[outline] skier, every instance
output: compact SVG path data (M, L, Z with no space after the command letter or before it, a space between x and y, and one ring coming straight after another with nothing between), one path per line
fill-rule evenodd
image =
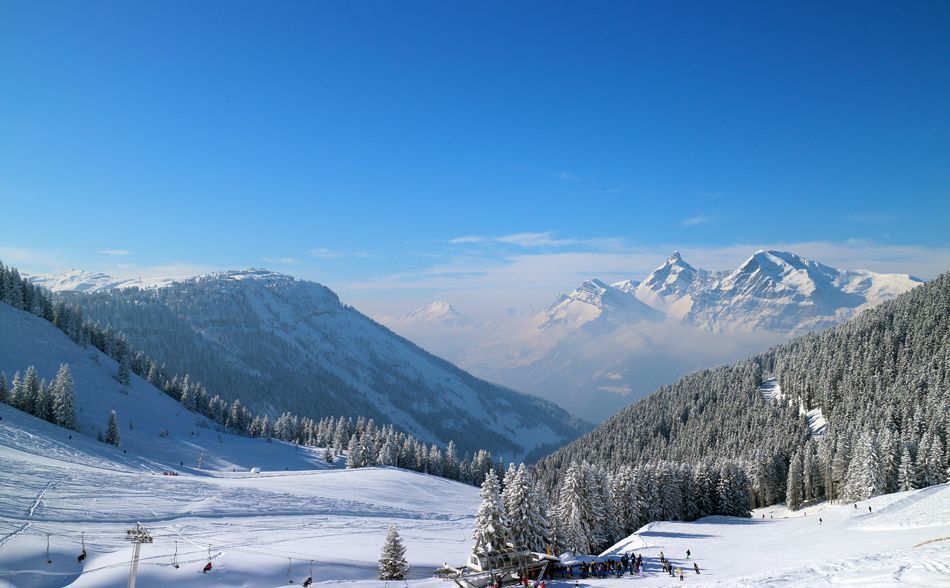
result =
M202 571L202 573L206 574L212 570L212 563L210 560L204 567Z
M869 513L872 512L872 507L869 505L868 507Z
M696 574L698 575L700 574L700 570L697 563L694 560L694 569Z
M819 524L822 525L823 521L821 517L819 517Z
M678 570L679 579L681 582L684 581L684 577L681 569L678 568L677 572Z
M689 559L691 554L690 550L688 548L686 551L686 559Z

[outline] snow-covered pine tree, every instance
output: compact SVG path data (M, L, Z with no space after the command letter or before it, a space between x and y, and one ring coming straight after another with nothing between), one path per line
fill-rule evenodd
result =
M380 449L377 458L377 465L382 466L396 466L397 464L398 450L395 442L391 436L387 436Z
M786 488L786 504L789 509L793 510L797 510L801 507L803 499L803 462L801 452L795 452L789 466L788 478Z
M536 490L536 482L523 463L516 470L512 464L505 476L505 489L502 493L512 540L518 546L522 546L534 551L543 551L549 544L550 533L545 512L546 503Z
M30 414L34 413L34 404L39 388L39 381L37 372L34 366L29 366L26 370L21 385L21 389L18 395L18 404L17 408Z
M815 441L809 440L804 447L802 460L803 466L803 501L810 501L819 498L822 494L820 483L821 478L819 468Z
M328 464L333 464L335 461L335 457L332 448L326 447L324 451L323 456L324 461Z
M947 467L944 447L939 435L934 432L932 435L930 446L927 458L927 478L931 485L941 484L947 481Z
M120 438L119 427L116 412L117 411L113 410L110 413L107 426L107 431L104 440L107 443L118 447L120 443Z
M8 403L8 396L9 392L6 374L0 371L0 403Z
M917 486L917 479L918 477L914 461L911 456L908 446L905 444L902 451L900 462L898 468L898 490L903 491L914 490Z
M122 385L127 387L130 383L130 364L128 354L123 354L119 361L116 377L116 380Z
M852 500L864 500L883 493L885 485L883 462L876 434L870 430L862 433L854 452L850 463L846 481L845 496Z
M750 517L749 506L750 502L749 489L750 485L744 471L733 461L724 461L719 470L719 483L718 487L719 501L719 514L741 517Z
M432 444L429 451L427 459L428 463L428 473L432 475L439 476L443 476L443 463L444 459L440 449L434 444Z
M52 383L52 410L53 422L59 425L73 430L77 429L76 404L71 373L68 365L64 363L60 367Z
M405 557L405 548L396 528L392 525L389 530L382 549L379 561L379 579L384 581L397 580L405 580L409 569L408 562Z
M362 445L359 442L357 435L354 432L351 436L347 446L346 465L346 469L353 469L363 467Z
M487 550L497 550L503 548L509 535L508 522L501 494L499 481L493 470L489 470L481 486L480 494L482 501L475 518L473 537Z
M450 441L446 449L444 464L444 476L449 479L455 480L459 480L459 459L457 449L454 441Z
M558 492L557 513L558 537L564 548L579 554L588 554L593 552L595 547L595 523L592 512L587 478L582 464L572 463L565 474Z
M38 387L36 396L34 399L34 406L33 415L43 420L50 421L51 409L51 400L48 386L44 380L41 380Z

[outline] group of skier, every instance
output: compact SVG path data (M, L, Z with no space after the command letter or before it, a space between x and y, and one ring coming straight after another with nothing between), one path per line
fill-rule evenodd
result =
M643 576L644 564L642 554L624 554L618 559L609 559L599 562L582 563L567 567L566 573L571 576L578 575L583 579L594 578L605 578L611 576L622 577L625 573ZM661 550L660 555L660 561L663 572L669 574L674 577L679 576L680 580L684 580L682 568L678 567L674 568L673 563L667 559ZM693 561L693 568L696 574L700 574L700 569L697 563ZM686 559L690 558L691 552L686 550Z

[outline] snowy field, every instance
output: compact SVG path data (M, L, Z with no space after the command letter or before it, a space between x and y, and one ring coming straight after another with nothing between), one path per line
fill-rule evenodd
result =
M125 587L131 550L124 531L140 521L151 530L155 543L143 545L138 586L265 587L299 585L313 568L315 582L383 588L376 580L376 560L389 525L396 525L405 540L412 571L409 584L420 587L451 586L428 576L441 562L461 563L471 548L470 531L478 501L477 489L438 478L394 469L316 470L261 472L203 471L168 477L139 465L119 450L86 438L65 440L62 430L5 406L0 406L0 586L35 587ZM950 586L950 485L880 497L857 505L818 505L793 514L779 507L757 511L754 519L711 517L691 523L654 522L608 551L642 553L647 563L646 577L580 581L581 586L619 587L680 585L680 580L661 575L657 559L661 551L685 572L684 585L757 586L813 586L847 584L865 586ZM270 451L299 451L291 445L258 441ZM699 576L686 567L686 549L703 570ZM88 558L80 565L76 560L84 532ZM200 574L210 547L214 568L209 575ZM179 569L172 566L177 541ZM49 561L46 554L46 535L50 538Z
M404 538L417 578L424 578L445 560L461 561L470 549L469 532L478 502L477 489L435 477L393 469L313 470L252 474L248 472L204 472L171 476L128 465L127 453L92 440L62 441L62 430L1 405L0 465L0 586L35 587L125 587L132 546L125 541L125 531L141 521L151 532L155 542L143 546L138 586L174 586L255 587L300 584L310 572L311 559L316 580L368 580L376 577L376 562L388 527L395 524ZM81 565L76 561L83 532L88 556ZM211 574L201 575L210 548L214 567ZM171 565L177 541L179 569ZM49 561L46 554L46 534L50 537ZM291 452L297 449L277 442L273 443Z

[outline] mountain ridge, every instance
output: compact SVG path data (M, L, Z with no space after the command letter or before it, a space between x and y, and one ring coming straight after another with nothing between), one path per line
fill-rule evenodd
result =
M315 418L332 415L361 415L392 423L425 441L444 444L453 439L461 450L489 449L495 454L520 459L540 448L556 447L589 427L550 402L484 381L421 348L341 302L335 293L321 284L258 268L220 272L163 283L161 287L144 288L127 285L91 292L59 291L65 299L80 306L87 318L122 331L132 344L175 369L193 374L213 390L239 397L256 410L275 415L284 410Z

